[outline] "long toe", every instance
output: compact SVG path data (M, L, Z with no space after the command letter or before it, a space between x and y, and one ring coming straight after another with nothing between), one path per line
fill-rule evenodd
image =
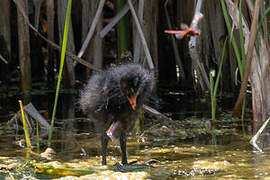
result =
M132 165L138 162L139 161L136 160L132 161L126 164L128 165Z

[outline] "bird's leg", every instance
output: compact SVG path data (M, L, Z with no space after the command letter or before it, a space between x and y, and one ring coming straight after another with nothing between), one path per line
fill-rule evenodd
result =
M109 137L108 137L106 133L102 133L101 139L102 149L102 165L106 165L106 160L107 146Z
M120 146L122 153L122 164L124 165L128 164L127 161L126 145L126 134L124 133L123 132L120 136Z

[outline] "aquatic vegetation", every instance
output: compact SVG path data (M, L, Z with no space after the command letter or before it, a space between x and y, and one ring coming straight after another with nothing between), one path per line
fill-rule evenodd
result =
M16 145L11 146L4 140L15 137L14 128L2 125L0 129L0 146L5 148L0 149L0 177L4 177L11 176L15 178L27 177L30 179L52 178L57 179L102 179L106 178L113 179L121 178L134 179L164 179L205 178L210 179L225 178L264 177L270 176L266 174L268 166L270 160L266 154L257 155L252 153L252 148L248 142L248 138L239 134L236 130L241 123L240 119L231 118L230 112L226 112L218 114L216 131L217 137L217 146L211 145L211 136L205 125L206 119L196 117L192 117L181 120L177 120L170 122L164 122L161 120L155 120L154 128L149 127L141 135L129 136L128 139L127 148L130 161L138 161L131 169L110 169L111 167L115 168L115 163L121 160L118 144L114 144L110 145L110 153L107 158L108 167L100 166L101 162L99 138L93 133L87 133L81 130L78 135L76 129L71 132L63 130L57 131L55 135L57 140L53 141L55 152L50 161L37 155L31 154L32 161L25 162L25 158L26 150ZM71 120L66 121L56 122L57 128L69 127L65 123L76 122ZM48 165L48 170L43 169L40 173L35 172L36 165ZM145 162L151 160L156 161L149 168L141 167ZM82 120L77 128L88 126L88 120ZM260 160L258 173L254 173L254 169L258 169L258 165L254 162L254 157ZM23 139L23 134L16 137ZM73 137L73 143L69 138ZM45 149L42 145L40 149ZM122 173L123 170L128 172Z

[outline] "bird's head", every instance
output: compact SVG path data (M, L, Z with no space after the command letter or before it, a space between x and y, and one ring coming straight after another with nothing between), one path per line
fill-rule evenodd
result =
M140 80L139 77L135 76L136 77L124 77L120 80L120 84L121 90L123 93L125 97L126 97L132 108L134 111L136 108L136 100L139 92L138 92L140 84Z

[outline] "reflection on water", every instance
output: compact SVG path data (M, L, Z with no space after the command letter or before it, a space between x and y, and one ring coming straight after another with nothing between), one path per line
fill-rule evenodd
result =
M58 177L58 179L102 179L106 178L111 179L206 179L241 179L270 178L270 155L268 151L263 154L254 153L249 141L250 137L244 137L238 130L239 123L224 113L219 115L220 120L216 124L217 130L211 134L205 127L205 115L209 112L206 107L200 108L196 105L196 111L184 113L172 113L166 112L178 123L169 125L160 124L156 120L151 123L155 124L147 127L155 127L149 128L139 135L130 134L127 142L128 156L128 161L138 160L138 164L143 164L149 160L154 159L158 161L149 169L141 170L134 172L123 173L110 170L102 171L98 171L94 173L77 177ZM75 118L81 116L76 108L76 97L62 94L60 98L56 123L56 129L53 139L53 147L56 151L56 155L53 160L49 161L41 160L41 162L48 162L60 167L79 168L84 169L90 167L100 167L101 162L100 149L100 136L91 131L93 124L88 119L82 118ZM25 149L19 146L23 146L24 142L19 140L24 138L23 132L5 124L1 124L0 129L0 179L7 177L21 178L28 176L34 179L50 178L50 176L36 174L29 172L18 173L17 166L25 164ZM44 96L32 97L32 102L39 110L46 109L51 113L53 99L46 95ZM108 154L107 163L112 166L117 162L121 162L121 154L119 146L110 142L108 148ZM45 149L47 140L45 136L41 141L43 152ZM8 112L16 112L16 108L13 105ZM31 157L39 162L40 159L33 155ZM10 102L15 104L16 99L11 98ZM0 115L4 114L3 103ZM213 144L213 134L215 135L215 144ZM6 116L1 116L2 119L8 120Z
M195 178L204 179L214 179L218 178L223 179L270 178L269 169L270 157L268 152L261 154L254 153L252 148L249 144L247 138L237 133L226 134L228 135L217 136L217 144L213 146L210 142L211 137L207 135L183 140L179 139L161 139L154 142L146 136L129 136L127 145L129 157L129 161L137 160L138 164L143 163L151 159L159 160L149 169L140 171L125 173L110 171L102 171L87 175L81 176L81 178L90 178L98 177L101 179L105 177L116 178L122 178L127 177L131 179L143 179L147 177L147 179L191 179ZM58 122L53 144L56 151L56 156L52 162L64 167L80 168L84 169L88 167L100 166L101 162L100 151L100 138L95 133L87 133L84 128L92 125L86 120L79 120L79 125L75 126L70 131L68 123L75 124L76 120L66 119ZM13 143L24 135L15 135L13 128L5 128L1 125L0 134L0 167L11 166L15 162L24 163L25 152L18 146ZM113 165L117 162L121 162L120 151L118 145L114 144L109 144L109 150L108 164ZM40 175L33 175L33 177L40 177ZM66 179L69 177L63 177L60 179Z

